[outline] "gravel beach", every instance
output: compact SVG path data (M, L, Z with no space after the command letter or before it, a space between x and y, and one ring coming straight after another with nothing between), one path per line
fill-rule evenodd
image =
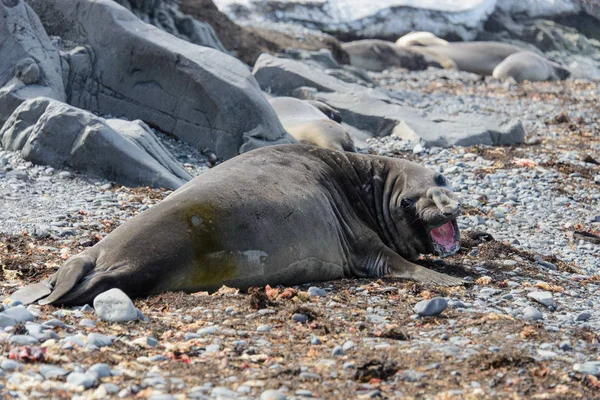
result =
M0 340L0 395L10 398L127 398L176 399L431 398L591 398L597 396L600 374L598 268L600 264L600 244L591 236L600 232L600 158L598 85L591 81L509 84L454 71L431 70L418 72L394 71L370 75L379 84L400 94L408 105L445 113L488 110L521 119L527 131L526 145L506 147L422 148L393 137L370 139L363 152L410 159L444 173L463 201L463 214L458 221L464 237L461 252L443 260L423 256L422 265L465 278L473 284L462 288L428 288L394 279L369 280L357 279L288 288L256 288L244 294L227 287L212 295L171 293L135 300L139 319L119 324L102 321L91 306L68 308L35 305L24 307L7 299L2 306ZM162 200L170 191L145 188L131 189L68 171L33 165L12 152L0 151L0 253L3 277L0 290L7 297L15 288L54 272L65 259L98 241L119 224ZM158 133L158 137L192 175L200 174L210 166L206 156L182 143Z

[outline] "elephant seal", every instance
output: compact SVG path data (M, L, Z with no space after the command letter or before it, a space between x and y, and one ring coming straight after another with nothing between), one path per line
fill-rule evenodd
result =
M337 151L299 144L264 147L248 152L224 162L192 180L168 196L165 200L124 223L94 246L70 258L54 275L43 281L20 289L9 297L27 304L39 300L39 304L83 304L92 302L97 295L112 288L119 288L131 297L145 296L166 291L213 291L224 285L245 289L252 286L277 285L292 285L350 277L379 277L387 275L437 285L460 285L462 280L412 263L420 254L434 252L441 256L455 253L460 247L460 236L456 220L461 207L444 177L438 173L407 160Z
M424 31L413 31L399 38L395 43L398 46L404 47L415 46L447 45L449 42L436 36L433 33Z
M513 45L503 43L479 41L480 42L454 42L443 45L427 46L426 50L451 59L459 70L484 75L491 75L496 66L502 62L507 57L515 53L523 51L523 49Z
M285 130L296 139L300 142L334 150L357 152L354 143L349 134L343 126L329 118L324 118L328 115L326 114L306 101L291 97L276 97L269 101L279 118ZM324 111L329 112L324 106L328 107L325 103L321 103Z
M342 48L349 54L350 60L350 65L376 72L381 72L392 67L405 68L412 70L426 70L429 66L442 67L435 60L426 58L422 53L409 48L405 48L397 46L392 42L383 41L383 40L370 39L368 40L360 40L342 44Z
M330 119L338 123L342 123L342 117L339 111L336 109L321 101L317 100L303 100L307 103L313 106L318 109Z
M543 81L564 80L570 76L570 72L558 64L529 51L523 51L509 56L500 63L496 67L493 71L492 76L498 79L506 79L510 77L514 78L518 83L526 80L531 81Z
M428 64L432 66L438 66L444 69L457 69L456 63L452 59L448 57L435 52L431 50L427 47L419 46L411 46L407 48L414 52L422 54Z

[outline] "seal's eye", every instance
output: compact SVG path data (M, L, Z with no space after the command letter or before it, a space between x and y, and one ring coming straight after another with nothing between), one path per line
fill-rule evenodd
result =
M415 199L409 198L403 198L401 202L401 207L404 209L408 209L412 208L415 204L416 203Z
M447 185L447 181L443 175L438 175L435 179L435 181L438 186L445 186Z

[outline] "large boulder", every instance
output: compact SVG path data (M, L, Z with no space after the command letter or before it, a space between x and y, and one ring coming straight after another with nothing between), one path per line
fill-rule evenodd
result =
M160 0L114 0L131 11L139 18L145 22L153 25L173 35L198 45L210 47L223 52L228 53L228 52L218 37L213 27L206 22L202 22L183 13L179 9L179 5L173 2Z
M56 168L70 167L82 173L101 177L128 186L148 186L175 189L192 178L160 143L146 124L140 121L127 121L116 119L105 120L88 112L48 98L37 98L25 101L15 111L0 131L0 144L4 149L21 152L22 158L37 164L50 165Z
M399 100L383 90L371 89L360 85L343 82L313 67L292 59L279 58L264 54L257 61L253 73L263 90L274 95L283 96L291 96L322 101L339 111L343 121L355 129L349 129L352 138L358 143L362 143L365 138L393 135L429 146L476 145L476 144L499 145L523 143L525 133L521 122L498 115L471 113L459 113L452 115L438 115L433 110L423 116L423 111L402 104Z
M86 50L76 49L77 53L68 57L76 62L69 63L68 102L73 105L100 114L106 114L134 119L138 118L201 149L210 148L219 156L226 159L254 148L277 143L293 143L294 139L286 133L245 65L232 57L210 48L198 46L177 38L151 25L146 24L125 8L110 0L27 0L39 16L49 34L60 36L64 43L74 42L80 44Z
M62 76L61 60L58 52L52 45L39 19L30 7L21 0L5 0L0 2L0 127L4 123L16 108L26 99L44 95L64 102L65 94Z

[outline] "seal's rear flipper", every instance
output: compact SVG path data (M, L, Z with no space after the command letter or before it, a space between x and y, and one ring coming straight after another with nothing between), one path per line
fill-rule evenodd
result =
M95 261L91 257L80 255L68 260L50 279L50 284L54 285L49 296L39 301L39 305L44 305L54 303L74 288L95 266Z
M48 280L45 280L34 284L28 285L20 289L13 293L9 297L10 299L20 301L25 305L30 304L49 295L52 291L52 287Z

